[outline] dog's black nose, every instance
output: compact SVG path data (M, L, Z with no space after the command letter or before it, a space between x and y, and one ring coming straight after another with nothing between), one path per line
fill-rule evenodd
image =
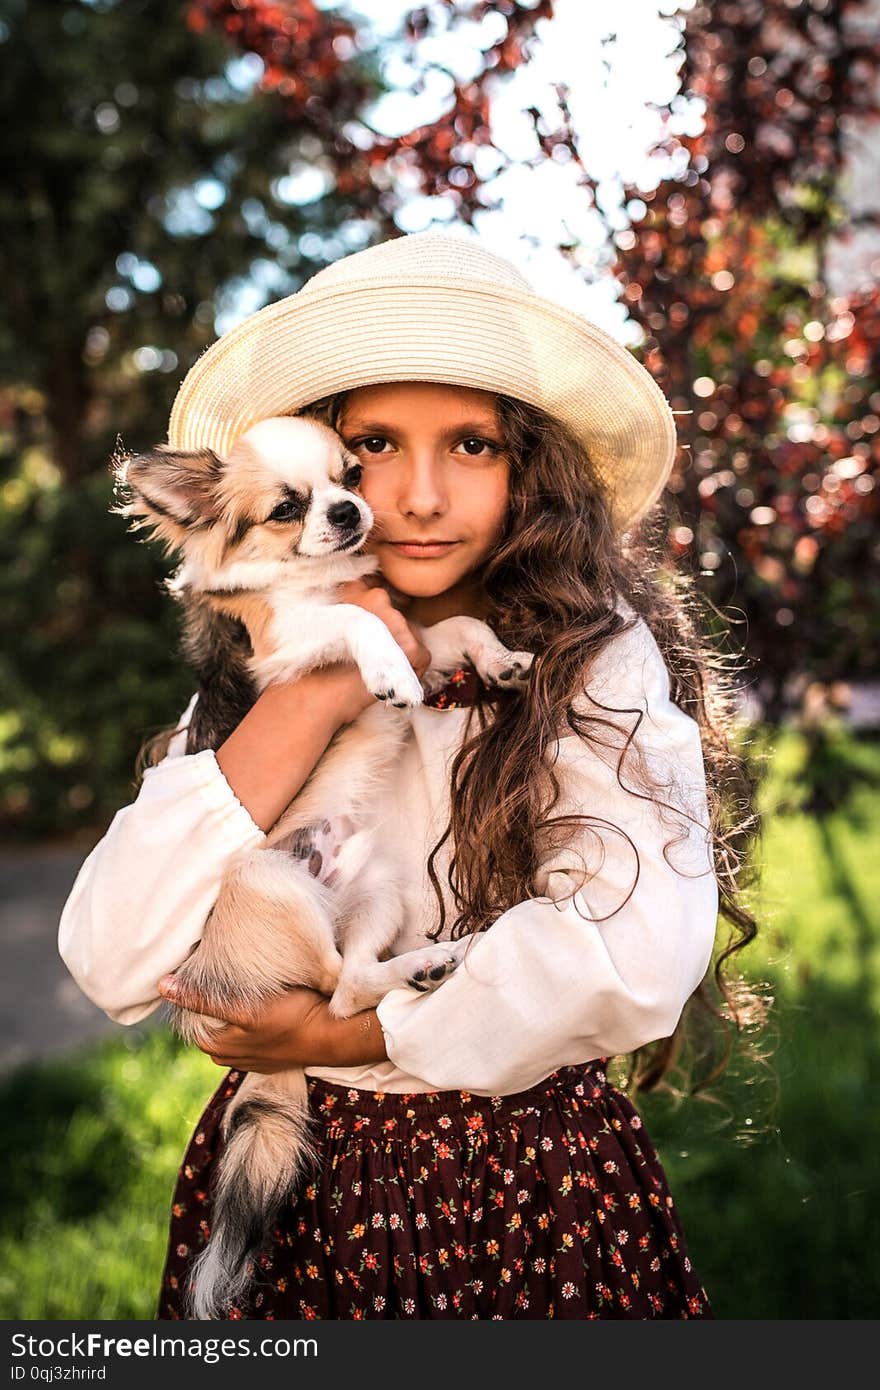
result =
M333 524L345 529L354 529L360 523L361 515L359 508L352 501L344 500L332 504L327 511L327 517Z

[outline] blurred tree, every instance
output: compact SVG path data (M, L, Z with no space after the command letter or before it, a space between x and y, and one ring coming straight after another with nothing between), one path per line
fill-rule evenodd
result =
M131 449L161 440L177 381L215 334L216 316L294 290L313 268L370 238L362 210L335 187L332 134L306 115L295 121L277 98L254 90L261 60L238 56L221 35L188 27L180 0L0 0L0 36L6 57L0 96L0 264L6 289L0 314L0 448L7 480L0 495L0 593L17 637L1 660L0 771L3 818L37 831L96 819L128 796L135 748L146 731L169 720L192 684L177 655L177 617L158 584L168 566L154 550L135 545L117 517L108 516L111 492L107 463L118 437ZM340 125L381 88L372 58L350 48L342 83L333 44L353 32L349 23L326 11L298 48L303 64L313 55L320 71L310 77L315 101L332 101Z
M615 273L631 316L645 330L644 359L677 410L684 453L671 483L670 535L674 547L697 567L710 596L723 608L743 610L751 655L759 659L769 717L781 714L790 676L809 671L825 680L877 674L880 627L880 581L876 532L880 454L880 297L878 276L836 294L828 285L828 253L877 215L848 205L847 137L856 127L873 134L880 111L880 41L875 0L737 0L733 3L699 4L685 15L682 91L663 112L668 133L656 148L674 170L654 190L624 189L632 227L615 235ZM675 134L688 100L704 102L704 128L699 135Z
M317 265L369 237L362 204L349 201L335 178L335 134L380 87L372 65L352 44L352 26L329 11L314 12L312 26L290 46L312 93L298 112L259 90L262 62L251 53L237 62L228 42L205 25L187 26L182 0L3 0L0 4L7 58L0 96L0 215L4 229L0 261L7 289L0 325L0 371L4 380L38 389L45 402L53 462L69 483L102 466L118 430L138 445L152 443L164 433L168 403L179 376L215 335L215 311L228 307L245 282L253 282L259 302L293 291ZM344 37L349 45L344 63L334 48Z

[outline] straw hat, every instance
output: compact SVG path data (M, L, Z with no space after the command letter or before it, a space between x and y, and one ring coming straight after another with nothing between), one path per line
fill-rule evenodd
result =
M429 229L391 239L345 257L316 273L298 292L260 310L220 337L196 362L181 385L170 416L169 444L185 451L208 447L223 457L242 433L264 417L289 414L331 392L378 383L425 380L505 393L540 408L564 423L585 446L610 499L613 519L621 531L632 525L657 499L671 471L676 449L675 423L668 402L651 375L626 348L581 315L537 294L517 268L474 238Z

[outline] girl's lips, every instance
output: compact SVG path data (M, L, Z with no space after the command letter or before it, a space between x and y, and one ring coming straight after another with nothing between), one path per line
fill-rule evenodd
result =
M448 543L435 544L389 543L394 550L403 555L414 558L429 558L443 556L459 542L453 541Z

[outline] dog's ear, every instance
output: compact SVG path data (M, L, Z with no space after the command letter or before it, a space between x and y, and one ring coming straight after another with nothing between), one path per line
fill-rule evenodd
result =
M128 456L115 455L111 464L116 494L122 500L110 510L115 514L135 518L134 531L151 526L153 535L173 547L179 546L188 532L212 524L219 515L218 485L223 471L222 460L209 449L184 453L162 444L156 449L143 454Z

